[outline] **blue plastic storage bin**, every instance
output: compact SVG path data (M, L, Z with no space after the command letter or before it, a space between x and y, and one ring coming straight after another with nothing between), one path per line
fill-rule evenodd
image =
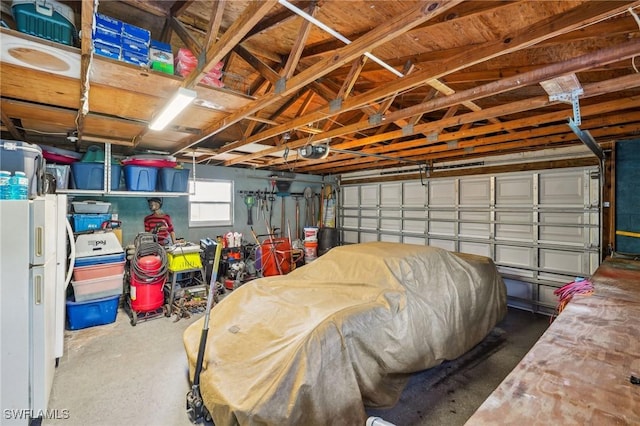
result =
M189 169L161 168L158 175L158 186L157 190L163 192L187 192L188 188L188 182L190 171Z
M97 265L117 262L121 262L125 260L125 253L125 252L107 255L102 255L82 257L76 258L74 263L74 267L93 266Z
M75 189L96 190L103 190L104 168L104 163L76 162L71 164L72 170L72 184ZM120 187L121 170L121 166L116 164L111 164L111 190L116 190Z
M90 230L100 229L102 224L103 223L111 220L111 214L73 214L74 230L76 232L80 232Z
M158 168L132 165L125 165L124 168L125 181L127 190L132 191L155 191L158 173Z
M66 300L67 322L67 329L72 330L76 330L115 322L118 308L120 295L80 302L76 302L70 299Z

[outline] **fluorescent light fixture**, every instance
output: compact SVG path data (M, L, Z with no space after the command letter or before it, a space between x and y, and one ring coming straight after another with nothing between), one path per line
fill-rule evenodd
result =
M155 119L149 124L149 129L158 131L163 129L198 96L196 91L180 87L176 93Z

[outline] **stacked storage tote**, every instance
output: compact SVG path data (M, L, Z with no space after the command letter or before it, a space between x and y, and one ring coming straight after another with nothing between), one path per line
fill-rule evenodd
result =
M103 219L110 220L110 215L106 213L76 213L74 216L75 232L88 231L83 227L91 227L95 232L77 234L75 241L76 251L76 259L74 264L72 284L73 288L73 298L69 298L66 303L67 311L67 324L70 331L115 322L120 297L123 289L125 254L119 240L114 232L102 230L99 224ZM110 204L97 202L74 202L74 211L105 211L105 204L107 212Z

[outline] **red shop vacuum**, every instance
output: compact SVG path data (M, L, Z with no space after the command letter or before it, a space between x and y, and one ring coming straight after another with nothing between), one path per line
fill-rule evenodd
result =
M166 250L156 242L153 234L143 233L137 236L135 242L135 252L129 263L128 273L129 277L129 287L125 307L130 319L131 326L135 326L138 322L162 316L171 316L171 311L167 312L168 307L164 304L164 288L168 272Z

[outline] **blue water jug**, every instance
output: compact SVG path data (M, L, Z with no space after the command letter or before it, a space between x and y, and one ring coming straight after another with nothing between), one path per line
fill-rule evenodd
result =
M17 200L24 200L28 199L28 194L29 180L24 172L20 171L16 171L10 179L10 190L11 192L10 199Z
M7 171L0 171L0 200L6 200L11 198L10 184L11 172Z

